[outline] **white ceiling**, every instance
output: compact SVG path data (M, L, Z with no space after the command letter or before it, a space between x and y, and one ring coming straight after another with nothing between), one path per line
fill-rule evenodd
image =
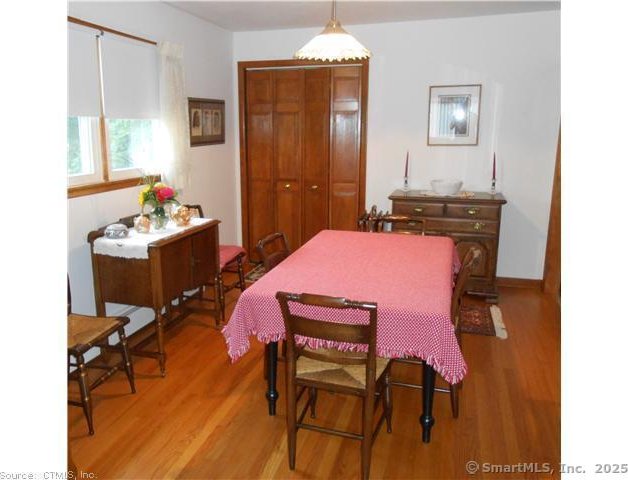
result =
M310 27L323 27L331 16L331 0L299 1L233 1L167 1L170 5L231 31L271 30ZM341 0L337 2L337 19L344 25L367 24L445 18L507 14L561 9L559 1L443 1L374 1Z

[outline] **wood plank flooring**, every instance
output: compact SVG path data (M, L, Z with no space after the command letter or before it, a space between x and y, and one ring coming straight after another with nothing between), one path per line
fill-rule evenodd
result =
M296 471L289 471L285 427L285 398L280 396L276 417L268 417L262 368L263 345L251 338L251 350L234 365L229 362L222 334L211 327L213 319L195 313L166 334L167 376L161 379L155 360L134 357L137 394L131 395L125 375L120 372L93 392L95 435L89 437L81 408L68 407L68 437L72 456L80 471L94 473L101 479L181 478L186 479L327 478L357 478L359 474L359 442L308 431L298 432ZM430 444L422 444L418 418L421 406L421 391L394 387L393 434L382 431L375 441L370 478L411 479L469 478L464 465L469 461L505 465L536 463L541 470L546 462L556 469L560 458L560 310L554 299L534 289L501 288L500 305L509 335L508 340L465 334L462 348L470 370L461 393L460 418L453 420L447 395L436 393L434 409L436 420ZM360 429L360 406L357 399L320 393L317 410L318 416L328 427ZM540 473L499 474L479 472L473 478L544 478L560 476ZM398 379L419 380L421 367L396 364L393 372ZM228 319L239 292L229 292ZM281 374L278 383L281 396L284 381Z

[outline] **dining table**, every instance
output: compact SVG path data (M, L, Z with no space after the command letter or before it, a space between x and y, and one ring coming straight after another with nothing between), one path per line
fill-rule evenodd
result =
M266 396L270 415L274 415L279 394L276 387L277 371L277 343L285 338L285 327L276 292L311 293L377 303L377 356L389 358L420 358L423 362L423 381L421 425L423 442L429 443L434 419L432 412L435 378L437 372L449 384L459 383L468 370L459 346L451 319L451 302L455 275L461 266L453 240L448 237L348 231L322 230L278 265L242 292L231 316L222 331L231 361L235 362L250 350L250 336L268 345L266 352L268 363ZM341 350L365 350L368 346L325 342L314 339L300 339L311 348L332 347ZM319 309L317 318L335 322L358 323L351 313Z

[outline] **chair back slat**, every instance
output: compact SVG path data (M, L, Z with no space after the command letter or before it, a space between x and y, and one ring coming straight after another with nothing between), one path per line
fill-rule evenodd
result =
M269 235L258 241L256 248L263 262L265 270L268 272L290 255L290 251L286 237L283 232L277 232Z
M371 328L367 325L344 324L303 317L296 315L290 315L289 324L290 322L290 331L296 335L308 337L317 338L324 340L352 343L368 344L370 337Z
M420 235L425 235L425 224L424 220L415 218L407 215L391 214L387 213L379 216L377 223L377 232L383 232ZM387 223L391 225L391 229L387 231L386 227Z
M374 373L376 353L377 313L377 304L372 302L362 302L354 301L343 298L304 293L300 294L281 292L277 292L276 296L280 305L286 330L286 339L288 350L288 358L295 358L297 352L302 355L317 359L334 363L355 364L366 364L369 376ZM344 310L349 309L360 310L368 313L368 323L362 324L347 324L312 318L308 318L292 313L289 302L302 305ZM295 335L328 341L368 345L366 357L361 359L351 355L336 351L326 354L316 351L312 353L295 346Z

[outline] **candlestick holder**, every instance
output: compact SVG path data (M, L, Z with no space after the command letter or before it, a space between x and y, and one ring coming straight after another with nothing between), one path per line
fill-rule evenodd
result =
M491 189L490 191L491 195L495 195L496 193L496 181L493 177L491 184Z
M409 177L405 176L404 177L403 191L406 192L410 190L409 185L408 178Z

